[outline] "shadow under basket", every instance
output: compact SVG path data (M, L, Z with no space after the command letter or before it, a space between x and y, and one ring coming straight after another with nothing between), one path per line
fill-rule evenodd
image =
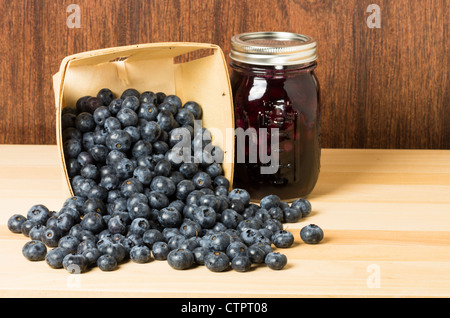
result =
M95 96L100 89L105 88L111 89L115 96L119 96L126 88L134 88L141 92L147 91L162 92L168 95L174 94L181 98L183 104L189 101L195 101L200 104L203 110L202 125L211 131L213 144L221 148L224 153L223 168L225 176L233 185L234 138L234 118L231 89L226 61L221 48L217 45L201 43L171 42L167 43L152 43L110 48L80 53L63 58L59 72L53 76L56 110L56 133L62 167L67 184L67 196L74 196L67 170L63 149L61 113L65 107L75 106L78 99L84 96Z

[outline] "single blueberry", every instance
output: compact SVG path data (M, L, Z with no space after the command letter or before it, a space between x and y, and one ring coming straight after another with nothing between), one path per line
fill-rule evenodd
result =
M145 245L138 245L131 248L130 253L130 258L133 262L142 264L144 263L148 263L151 259L151 250Z
M47 248L43 242L36 240L31 240L24 245L22 249L22 253L27 260L32 261L39 261L44 260L47 253Z
M22 226L25 221L27 221L27 218L24 216L20 214L13 214L8 220L7 225L9 230L14 233L22 233Z
M318 226L314 224L310 224L302 228L300 232L300 236L303 241L308 244L317 244L321 242L324 236L323 230Z
M97 262L97 266L98 266L100 270L105 271L112 271L118 268L118 263L116 259L113 256L109 255L102 255L98 258Z
M276 270L280 270L286 266L287 262L287 258L285 255L278 252L271 252L266 255L264 263L271 269Z
M175 269L180 270L184 270L190 268L194 263L194 256L192 252L188 250L184 249L174 249L169 252L167 256L167 261L170 266Z

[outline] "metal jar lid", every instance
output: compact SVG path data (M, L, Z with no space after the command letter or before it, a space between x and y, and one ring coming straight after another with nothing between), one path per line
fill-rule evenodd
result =
M269 66L288 65L298 65L310 63L317 59L316 50L316 43L315 39L309 36L287 32L254 32L250 33L244 33L233 36L231 40L231 50L230 57L232 60L248 64Z

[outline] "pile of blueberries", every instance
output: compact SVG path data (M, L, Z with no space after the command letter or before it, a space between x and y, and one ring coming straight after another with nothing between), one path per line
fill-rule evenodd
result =
M166 260L171 267L182 270L201 264L215 272L231 269L242 272L252 270L254 264L266 264L270 269L283 269L287 262L286 256L273 250L272 245L278 248L288 248L295 242L292 233L282 228L284 223L296 222L311 213L311 203L304 198L288 204L275 195L267 195L257 204L251 203L249 193L244 189L230 189L229 180L224 177L222 166L223 150L213 145L210 132L204 127L196 127L195 121L202 119L202 108L197 102L189 101L184 104L178 96L146 91L141 93L133 88L126 89L118 99L110 89L104 88L95 96L83 96L73 106L62 109L62 138L66 167L71 183L74 195L66 200L59 211L51 211L43 204L32 205L26 216L15 214L8 221L8 228L15 233L22 233L30 238L21 251L29 261L46 261L51 268L64 268L71 273L82 273L96 266L105 271L115 270L123 262L130 260L137 263L147 263L153 260ZM322 240L323 232L318 226L311 224L301 229L300 236L305 243L315 244Z

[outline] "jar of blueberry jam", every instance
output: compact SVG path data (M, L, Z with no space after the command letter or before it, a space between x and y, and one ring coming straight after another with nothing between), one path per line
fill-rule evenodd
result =
M235 35L231 41L231 84L233 95L236 128L235 135L236 140L234 188L243 187L251 194L252 200L258 200L269 194L276 194L283 200L289 202L301 197L308 197L315 185L319 176L321 147L320 140L320 93L319 84L314 72L317 64L316 41L311 37L299 34L284 32L254 32Z

